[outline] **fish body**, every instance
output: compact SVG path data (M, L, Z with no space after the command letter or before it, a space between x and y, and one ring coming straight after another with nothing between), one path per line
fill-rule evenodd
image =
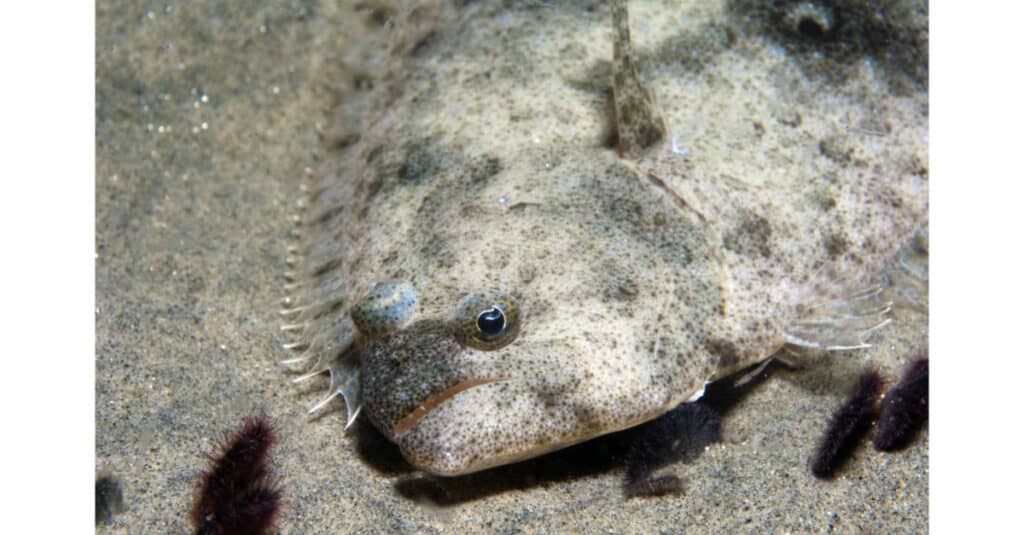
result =
M724 25L728 13L678 12L675 2L616 3L605 9L600 3L512 9L490 2L421 6L404 11L388 62L354 145L326 160L319 179L307 187L284 316L298 356L289 362L311 366L306 377L330 373L330 396L343 396L351 421L362 411L414 466L435 474L458 475L517 461L649 421L685 402L699 398L706 383L767 359L787 343L825 348L859 347L868 333L885 322L886 304L878 302L872 278L927 219L926 87L894 96L886 70L864 59L858 78L809 75L792 53ZM629 41L629 16L644 21L643 45Z

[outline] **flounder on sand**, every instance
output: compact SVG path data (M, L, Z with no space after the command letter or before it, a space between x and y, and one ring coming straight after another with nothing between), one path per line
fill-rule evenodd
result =
M319 180L305 187L282 327L298 357L285 361L309 372L297 380L330 374L329 394L313 411L340 395L347 408L349 426L362 411L416 468L453 476L521 460L648 421L702 395L705 384L768 359L787 344L827 349L862 347L869 332L886 323L889 309L872 278L927 219L927 37L915 8L892 2L885 21L860 12L858 3L734 3L680 6L678 2L630 3L618 1L503 6L500 1L433 3L395 11L395 40L355 143L325 161Z

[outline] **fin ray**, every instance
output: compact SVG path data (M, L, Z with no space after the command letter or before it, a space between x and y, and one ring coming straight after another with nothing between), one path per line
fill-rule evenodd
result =
M643 81L638 71L636 58L632 51L629 24L628 11L625 0L614 0L611 4L613 18L614 60L613 93L615 112L616 148L620 157L634 159L640 157L644 151L665 137L666 128L663 118L658 114L654 93Z
M828 292L832 294L820 296L817 300L805 306L800 318L785 329L784 336L787 345L832 351L860 349L870 347L867 341L868 336L889 324L892 320L891 315L893 303L884 299L884 285L882 279L874 279L868 285L851 292ZM835 288L850 288L848 283L841 281L831 286Z

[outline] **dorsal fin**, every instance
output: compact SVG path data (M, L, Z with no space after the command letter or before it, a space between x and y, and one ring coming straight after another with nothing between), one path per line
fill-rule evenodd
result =
M613 20L614 57L613 94L615 108L616 148L620 157L634 159L640 157L646 149L652 146L664 137L666 129L663 120L657 111L653 92L643 84L638 72L635 58L631 47L628 12L625 0L611 1Z

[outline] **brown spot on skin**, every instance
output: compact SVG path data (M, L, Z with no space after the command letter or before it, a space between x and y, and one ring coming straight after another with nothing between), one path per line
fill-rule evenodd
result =
M723 238L723 246L741 255L766 257L770 256L770 240L772 236L772 228L767 219L756 214L751 213L741 219L741 223Z
M476 183L481 183L493 177L502 171L502 166L499 158L493 155L489 155L474 162L470 165L469 173L470 181Z
M431 146L425 139L409 147L405 161L398 170L398 175L401 180L407 182L418 181L428 177L435 172L438 165Z
M732 369L739 361L739 349L733 342L719 338L713 338L708 341L706 345L710 353L717 356L719 361L718 365L719 369Z
M824 243L825 248L829 256L834 258L838 257L847 251L850 246L849 242L843 234L833 234L826 237Z
M837 136L833 136L820 140L819 145L819 152L823 155L839 164L844 165L849 164L853 153L853 149L849 147L847 143L844 139Z
M636 281L632 278L626 270L616 262L611 259L603 263L597 275L603 279L602 295L605 300L611 300L627 302L633 301L638 297L640 288Z

